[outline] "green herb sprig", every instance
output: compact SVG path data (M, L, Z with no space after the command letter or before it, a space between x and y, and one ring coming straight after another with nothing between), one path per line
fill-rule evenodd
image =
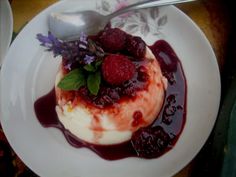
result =
M79 90L82 86L86 86L92 95L97 95L99 91L101 82L101 76L100 67L102 63L105 53L101 47L97 43L90 39L89 40L88 36L82 32L78 40L72 41L63 41L58 39L50 32L48 32L48 37L41 34L37 34L37 39L42 43L40 44L48 49L45 50L53 52L55 57L61 55L63 59L67 65L65 66L69 71L61 80L58 84L58 87L62 89L67 91L74 90ZM78 68L71 70L71 66L75 64L79 64Z
M62 89L65 90L69 91L70 90L77 90L81 87L83 86L87 86L88 89L92 95L97 95L99 91L101 82L101 76L100 67L102 63L102 59L97 61L90 64L84 65L84 67L74 69L64 76L60 81L57 86Z

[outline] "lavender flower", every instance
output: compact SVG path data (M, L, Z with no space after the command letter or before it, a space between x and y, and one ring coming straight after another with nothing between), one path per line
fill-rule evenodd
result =
M72 63L69 63L64 66L64 67L69 70L71 70Z
M46 51L52 51L55 56L61 55L63 59L63 63L64 67L70 71L69 73L65 75L61 81L59 82L58 87L65 90L77 90L85 84L92 95L97 95L99 91L100 87L101 79L101 74L99 70L103 59L105 54L102 48L95 42L90 39L82 32L78 40L69 41L68 42L57 39L52 33L48 32L48 37L41 34L37 34L37 38L40 42L42 46L46 47Z
M87 38L89 37L83 32L81 32L79 41L86 44L88 43Z
M95 57L93 56L85 55L84 60L85 64L90 64L95 61Z
M41 43L41 45L46 47L48 48L47 51L53 51L55 57L59 55L61 55L61 49L63 46L63 42L59 40L49 32L48 31L48 36L45 36L41 34L37 34L37 38Z
M104 52L101 47L96 44L95 42L90 39L88 39L88 37L85 33L81 33L81 34L78 40L66 42L58 39L50 32L48 32L48 36L45 36L41 34L37 34L37 39L42 43L40 44L48 49L45 50L50 51L52 51L55 57L59 55L61 55L66 62L69 68L71 67L73 63L78 63L84 65L89 64L104 57Z

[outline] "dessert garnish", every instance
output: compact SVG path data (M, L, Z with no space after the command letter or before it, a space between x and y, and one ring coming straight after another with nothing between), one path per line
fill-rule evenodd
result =
M87 86L91 94L97 95L100 86L101 78L100 66L103 58L105 54L102 48L90 39L83 33L80 36L79 40L66 42L58 39L49 32L47 37L41 34L37 34L37 38L41 43L41 45L46 47L48 51L52 51L55 57L59 55L63 57L63 60L65 67L68 71L64 78L59 82L58 87L64 90L77 90L83 86ZM79 67L74 68L77 64Z

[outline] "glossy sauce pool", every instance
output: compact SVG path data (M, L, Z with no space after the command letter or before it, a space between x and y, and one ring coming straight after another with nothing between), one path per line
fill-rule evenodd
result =
M167 147L158 154L155 158L162 155L168 151L174 146L178 139L182 131L185 124L186 118L186 104L187 88L186 81L182 67L181 63L173 50L169 44L165 40L161 40L156 42L150 47L153 53L156 57L160 64L163 74L168 80L168 87L166 93L165 100L161 111L156 119L151 126L158 126L162 127L165 132L169 135L170 139ZM60 129L63 133L68 142L73 146L77 148L86 147L90 149L96 153L101 157L108 160L116 160L129 157L137 157L137 154L134 149L130 140L124 143L113 145L94 145L80 140L65 129L58 119L55 109L56 103L55 89L54 88L51 92L37 100L34 105L36 116L43 127L54 127Z

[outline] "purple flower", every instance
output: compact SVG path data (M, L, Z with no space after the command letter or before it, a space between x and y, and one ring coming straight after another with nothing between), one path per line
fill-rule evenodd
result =
M90 64L96 60L97 58L101 58L105 55L104 54L103 50L94 42L89 39L88 38L86 34L82 33L81 34L80 38L76 40L67 42L58 39L50 32L48 32L48 35L37 34L37 38L40 42L42 46L46 47L47 52L48 51L52 51L55 57L56 56L61 55L68 65L68 70L74 64L78 63L83 65L86 64Z
M86 49L87 49L87 46L84 44L80 43L79 46L79 48Z
M42 46L47 46L49 43L51 47L51 41L48 37L41 34L37 34L37 38L41 43Z
M87 40L87 35L83 32L80 33L80 37L79 41L86 44L88 43Z
M93 56L85 55L84 62L86 64L91 64L94 60L95 62L95 57Z
M72 63L69 63L64 66L64 67L69 70L71 70L71 67Z
M45 36L41 34L37 34L37 38L41 43L41 45L46 47L47 49L47 51L53 51L55 57L56 56L61 55L61 51L63 50L61 50L63 47L63 42L59 40L54 36L50 33L52 32L48 32L48 36Z

